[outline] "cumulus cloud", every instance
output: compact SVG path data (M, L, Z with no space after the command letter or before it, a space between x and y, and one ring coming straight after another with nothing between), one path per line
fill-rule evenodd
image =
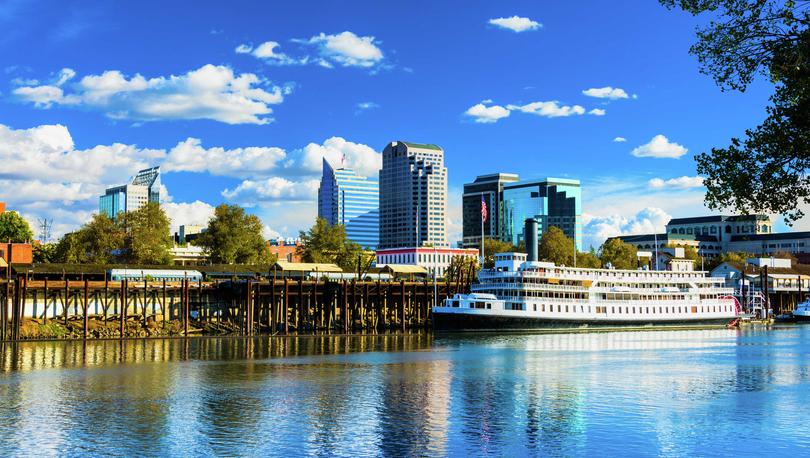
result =
M616 142L625 142L627 141L626 138L619 136L617 136L611 141Z
M500 119L508 117L510 115L510 111L502 106L496 105L487 106L483 103L490 103L493 101L489 100L482 103L479 103L467 109L464 114L469 117L472 117L476 123L495 123Z
M509 105L506 107L510 110L515 110L544 117L564 117L576 115L583 115L585 111L584 107L577 105L570 106L562 105L557 101L539 101L523 105Z
M651 141L643 145L637 147L632 150L631 154L636 157L669 158L677 159L687 153L687 149L681 145L670 141L663 135L660 134L653 137Z
M325 158L329 164L337 168L344 167L354 169L359 175L376 179L379 171L382 167L382 155L367 145L348 141L341 137L331 137L321 144L309 143L299 152L301 157L301 165L306 173L315 174L320 174L322 169L322 162Z
M584 231L585 235L593 240L597 240L600 245L607 238L621 235L660 233L665 231L665 226L672 217L661 208L653 207L647 207L630 216L625 216L618 214L599 216L588 214L583 214Z
M214 206L196 199L194 202L182 203L178 203L170 202L161 204L161 206L170 220L172 232L177 232L180 225L199 225L206 226L208 222L214 215Z
M208 119L230 124L265 124L272 121L272 105L280 104L291 90L287 87L273 86L267 81L252 73L235 74L229 67L208 64L181 75L162 76L148 79L139 74L129 77L116 70L106 71L102 74L85 76L66 91L60 86L74 76L63 71L56 84L18 87L13 90L14 95L21 100L32 103L37 107L48 108L54 105L71 106L103 112L110 118L146 121L180 119Z
M606 114L606 110L597 108L595 108L588 111L588 114L596 116L603 116Z
M290 65L307 64L308 57L300 58L293 58L284 53L276 51L281 46L278 42L272 41L266 41L255 48L246 44L239 45L234 51L238 54L249 54L270 64L281 65Z
M348 30L338 34L330 35L321 33L308 39L295 39L294 42L314 47L317 51L319 57L313 60L320 65L329 68L335 65L346 67L363 67L367 68L375 66L383 61L384 55L379 46L381 43L372 36L359 36Z
M542 27L540 23L532 20L526 17L520 17L516 15L511 17L502 17L488 20L488 23L503 29L511 30L518 33L527 31L536 30Z
M204 148L200 139L189 138L177 144L170 150L162 166L162 170L166 172L205 172L215 175L243 178L264 175L277 168L286 157L286 153L284 149L276 147L253 147L226 149L219 147Z
M672 188L685 189L702 187L704 179L700 176L680 176L682 177L673 178L665 180L660 178L654 178L648 181L648 185L650 188L657 189Z
M598 88L591 88L582 91L583 94L590 97L601 98L613 100L621 99L625 99L630 98L626 91L620 88L614 88L610 86Z
M310 201L316 198L319 184L319 180L313 179L302 181L294 181L281 177L271 177L263 180L245 180L233 189L225 189L221 194L227 199L247 207L252 207L260 203L273 201L287 203Z

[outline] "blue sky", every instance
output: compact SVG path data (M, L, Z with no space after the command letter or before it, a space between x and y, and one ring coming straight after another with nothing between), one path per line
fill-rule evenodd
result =
M241 203L263 218L267 235L293 235L312 224L320 157L335 160L345 153L349 165L371 174L379 162L379 151L391 140L437 143L444 148L449 175L451 241L460 233L460 189L478 174L513 171L525 178L551 176L578 178L583 182L586 244L598 244L608 235L662 229L669 217L709 213L702 205L703 190L692 157L757 124L764 116L770 85L758 81L745 93L721 92L688 52L698 20L681 12L666 10L655 1L509 2L153 2L58 2L17 0L0 2L0 110L0 156L7 165L0 175L0 198L34 222L39 217L53 218L57 235L81 224L97 209L97 194L147 165L162 165L169 199L165 206L175 224L205 222L213 206L223 202Z

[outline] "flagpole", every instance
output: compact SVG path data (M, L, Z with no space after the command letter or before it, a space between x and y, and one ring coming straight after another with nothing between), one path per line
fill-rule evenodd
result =
M483 269L484 267L485 256L484 251L484 214L482 210L481 215L481 249L480 264L480 268ZM484 204L484 193L481 194L482 200L482 209Z

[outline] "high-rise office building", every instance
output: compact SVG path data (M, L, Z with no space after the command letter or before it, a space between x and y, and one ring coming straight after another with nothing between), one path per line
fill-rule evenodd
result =
M99 197L99 212L105 214L111 218L115 217L119 212L133 211L138 209L150 202L160 203L160 173L159 166L139 171L127 184L106 189L105 194Z
M442 247L449 247L446 225L447 203L447 170L444 166L444 151L439 146L431 144L419 144L400 141L395 141L388 144L383 151L383 164L380 174L380 249L431 246Z
M359 176L353 170L345 168L334 169L324 158L322 176L318 194L318 216L325 219L330 224L342 224L346 230L347 238L359 244L365 248L375 249L379 241L379 187L378 182Z
M474 181L464 185L462 215L463 213L463 232L462 247L467 248L480 248L481 244L482 217L481 208L482 196L486 203L487 217L483 228L485 237L501 240L503 231L502 214L502 193L505 185L519 181L518 174L500 173L477 176Z
M581 188L579 180L551 178L547 178L543 180L534 180L517 182L503 185L503 204L502 211L503 225L502 240L510 242L516 245L523 240L523 231L525 220L529 218L535 218L538 222L538 235L545 233L552 226L560 227L567 236L575 241L578 250L582 251Z

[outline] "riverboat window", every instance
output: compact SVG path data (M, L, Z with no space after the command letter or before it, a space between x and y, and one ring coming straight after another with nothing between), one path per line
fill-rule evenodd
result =
M541 307L541 311L544 312L545 312L545 304L542 304ZM535 306L535 312L536 310L536 304Z
M635 314L636 312L636 307L633 307L632 309L632 313Z
M565 312L568 313L569 311L569 307L567 304L565 307Z
M697 306L692 306L691 309L691 313L697 313L698 311L698 310Z

